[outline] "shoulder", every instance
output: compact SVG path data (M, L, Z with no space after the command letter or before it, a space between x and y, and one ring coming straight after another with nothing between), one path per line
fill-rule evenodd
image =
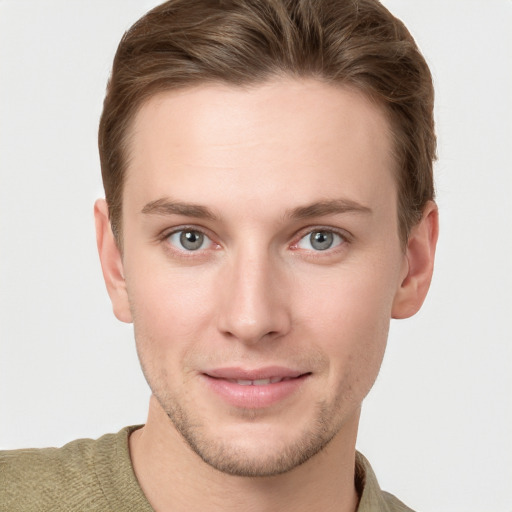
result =
M361 454L357 451L356 456L356 462L355 475L356 483L360 496L359 506L356 512L415 512L393 495L385 491L381 490L374 472L368 460Z
M123 443L127 446L129 429L124 429L117 434L108 434L97 440L87 439L79 439L59 448L27 449L0 452L0 511L56 511L109 509L105 496L101 473L116 460L117 447Z
M414 511L393 495L385 491L382 491L383 500L386 504L388 512L414 512Z

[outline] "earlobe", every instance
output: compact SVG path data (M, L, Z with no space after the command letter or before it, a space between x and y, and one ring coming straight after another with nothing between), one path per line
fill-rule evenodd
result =
M405 258L406 272L394 299L392 310L392 317L398 319L407 318L417 313L424 301L428 291L432 277L436 247L439 229L438 214L437 206L433 201L429 201L426 206L421 220L411 231L407 244Z
M110 224L107 204L104 199L98 199L94 206L97 245L105 284L112 303L114 314L121 322L131 323L132 320L124 276L124 272L122 258L120 251L114 238Z

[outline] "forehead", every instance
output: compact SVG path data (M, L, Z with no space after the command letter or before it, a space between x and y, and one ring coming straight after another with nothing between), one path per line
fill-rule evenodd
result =
M303 201L328 199L334 184L339 185L338 191L357 196L360 201L369 200L378 195L383 186L391 187L394 195L393 162L389 124L382 109L357 91L312 80L286 80L282 79L247 88L216 84L160 93L148 100L137 113L130 133L129 160L125 185L128 196L136 189L138 201L151 201L167 195L184 194L179 199L210 202L214 191L221 202L226 194L233 198L247 193L255 200L264 200L265 196L282 201L284 207L292 207L291 198Z

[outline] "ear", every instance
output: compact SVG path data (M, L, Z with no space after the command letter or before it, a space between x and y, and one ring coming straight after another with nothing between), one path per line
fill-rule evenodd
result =
M433 272L435 252L439 232L438 211L437 206L433 201L429 201L425 208L421 221L412 229L407 242L402 282L395 296L392 309L392 317L398 319L408 318L418 312L428 292Z
M114 237L109 220L108 206L104 199L98 199L94 206L97 245L105 284L112 303L114 314L121 322L131 323L132 321L123 269L123 263L121 254Z

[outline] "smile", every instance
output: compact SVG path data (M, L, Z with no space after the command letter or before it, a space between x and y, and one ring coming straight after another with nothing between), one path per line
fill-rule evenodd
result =
M250 380L240 379L229 379L230 382L233 382L239 385L246 386L262 386L270 384L273 384L287 380L290 380L296 377L273 377L265 379Z
M256 370L245 370L237 368L231 368L212 370L201 375L208 388L217 398L231 406L246 409L262 409L278 404L292 397L312 374L308 372L303 372L290 369L274 367Z

